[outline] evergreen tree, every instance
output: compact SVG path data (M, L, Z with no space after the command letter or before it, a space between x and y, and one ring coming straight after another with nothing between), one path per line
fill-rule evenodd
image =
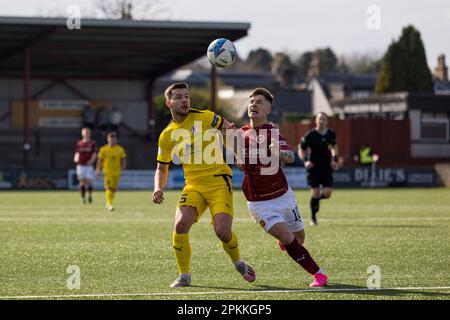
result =
M389 47L383 59L382 66L377 78L375 92L379 94L387 92L405 91L412 92L433 92L433 85L432 76L427 64L425 49L419 32L412 26L403 28L401 36L398 41L394 41Z

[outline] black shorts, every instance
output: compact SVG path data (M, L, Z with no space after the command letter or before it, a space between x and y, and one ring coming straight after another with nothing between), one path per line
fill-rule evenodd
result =
M332 188L333 184L333 171L331 167L327 168L313 167L307 171L307 179L308 185L312 188L318 188L321 186L324 188Z

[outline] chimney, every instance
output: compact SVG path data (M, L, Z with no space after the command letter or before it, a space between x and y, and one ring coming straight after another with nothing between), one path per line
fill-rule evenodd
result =
M307 76L308 79L320 77L321 73L320 58L320 54L318 50L317 50L313 52L311 61L309 67L308 71Z
M273 74L280 85L284 87L291 87L293 83L294 78L294 74L293 67L288 56L282 53L277 53L274 58L272 63L271 70L272 74Z
M440 54L442 55L438 56L438 64L434 72L434 77L442 81L448 81L448 69L445 63L445 56L444 54Z

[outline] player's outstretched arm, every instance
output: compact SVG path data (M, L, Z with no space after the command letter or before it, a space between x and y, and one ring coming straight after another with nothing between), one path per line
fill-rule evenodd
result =
M222 130L223 133L227 132L224 130L231 129L236 129L235 124L233 122L229 122L227 119L223 118L222 117L223 121Z
M281 150L280 147L280 143L277 139L271 138L271 143L269 147L271 151L272 154L278 157L282 163L289 164L294 162L295 160L294 153L290 150Z
M229 141L229 139L227 139L227 130L236 130L235 124L231 122L230 122L224 118L221 119L223 119L223 123L221 128L222 138L223 143L226 148L234 152L235 150L235 145L234 141Z
M167 182L168 173L168 169L169 165L168 164L158 163L154 179L154 191L152 197L152 201L156 204L162 204L164 200L164 195L163 190L165 189Z
M293 152L289 150L281 150L280 153L280 159L283 163L290 164L295 162L295 157Z

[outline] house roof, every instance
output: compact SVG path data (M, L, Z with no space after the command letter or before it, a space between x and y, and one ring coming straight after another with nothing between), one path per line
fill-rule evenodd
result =
M327 83L340 83L344 84L346 89L348 89L351 87L352 90L374 90L377 76L376 74L356 74L334 73L327 73L321 78Z
M251 72L253 73L243 72L229 71L218 69L217 72L217 77L224 85L231 86L236 89L251 89L257 87L266 87L271 89L277 86L278 84L276 80L271 73L265 73ZM204 71L194 71L186 69L182 69L170 73L158 79L158 83L160 87L165 87L170 83L177 81L186 81L192 86L206 86L208 81L211 79L211 73Z

